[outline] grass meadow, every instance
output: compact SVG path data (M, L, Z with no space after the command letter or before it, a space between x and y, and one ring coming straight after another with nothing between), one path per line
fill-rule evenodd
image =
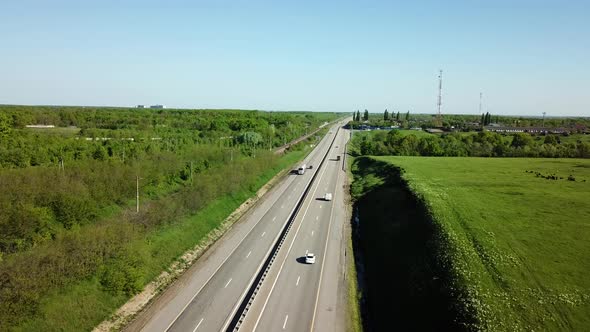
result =
M590 329L590 160L577 159L418 157L370 157L374 160L384 162L401 169L401 177L411 190L425 205L438 230L438 235L447 245L447 250L436 253L449 270L462 297L462 306L476 317L475 329L511 331L568 330L581 331Z

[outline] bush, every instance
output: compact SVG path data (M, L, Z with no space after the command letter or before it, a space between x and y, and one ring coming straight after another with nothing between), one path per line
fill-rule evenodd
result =
M99 273L100 283L103 288L114 295L118 295L122 293L129 296L138 293L141 289L144 282L145 274L141 267L144 265L144 261L139 256L135 256L125 252L123 255L113 258L105 265L100 268Z

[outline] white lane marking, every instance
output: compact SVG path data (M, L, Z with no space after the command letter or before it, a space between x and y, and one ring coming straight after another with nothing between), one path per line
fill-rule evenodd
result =
M307 255L308 254L308 250L306 250L305 254Z
M202 318L194 329L193 332L197 331L197 330L201 324L203 322L204 318Z
M312 229L311 236L315 235L314 234L314 231Z
M266 232L263 232L261 236L261 237L265 237L264 236Z
M276 216L274 217L273 217L272 221L275 221L276 220Z
M246 259L250 256L251 252L250 250L246 257Z
M285 330L288 319L288 315L286 315L282 329Z
M228 288L226 287L231 283L232 279L233 278L230 278L224 287L224 288Z
M284 207L284 205L281 205L281 209L285 208Z
M316 221L319 220L319 216L316 216Z
M322 206L322 205L320 205L319 207L321 210Z
M300 276L299 275L296 282L296 286L298 286L300 280Z

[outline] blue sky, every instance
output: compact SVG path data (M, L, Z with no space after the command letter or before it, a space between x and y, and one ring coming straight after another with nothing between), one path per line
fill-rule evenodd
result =
M478 113L479 93L483 92L483 110L496 114L559 115L590 115L590 2L585 1L286 1L2 1L0 8L0 104L111 105L164 104L170 107L195 108L238 108L272 110L349 111L358 109L381 113L384 109L422 113L435 113L438 69L443 69L443 113Z

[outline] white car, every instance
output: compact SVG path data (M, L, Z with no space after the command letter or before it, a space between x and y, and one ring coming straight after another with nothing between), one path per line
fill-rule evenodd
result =
M316 260L315 254L311 253L307 253L305 257L305 263L308 264L314 264Z
M324 200L327 201L331 201L332 199L332 193L326 193L324 197Z

